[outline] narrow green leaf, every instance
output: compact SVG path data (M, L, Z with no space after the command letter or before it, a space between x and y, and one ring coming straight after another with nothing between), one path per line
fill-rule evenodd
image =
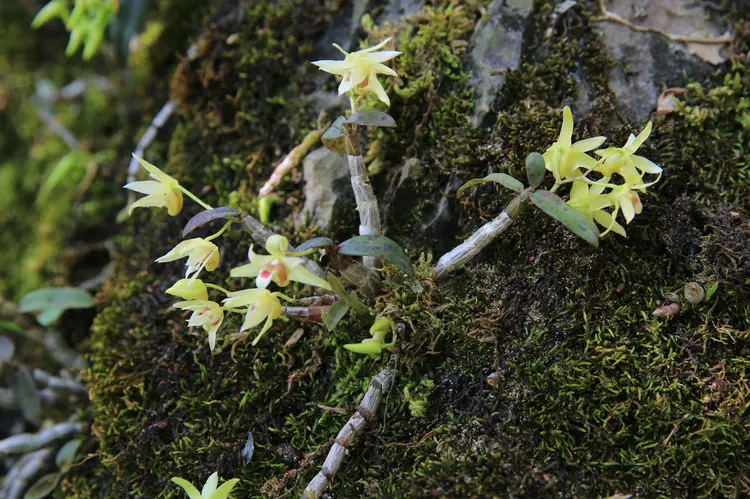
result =
M523 191L524 187L521 182L509 175L502 173L494 173L480 179L474 179L470 180L460 187L457 192L457 198L461 195L463 191L473 186L489 182L493 182L498 183L507 188L519 193Z
M74 309L89 308L95 305L90 295L85 291L77 288L63 287L57 288L45 288L36 290L29 293L22 297L19 303L19 311L25 313L35 311L43 311L53 309Z
M557 195L545 190L538 190L530 193L530 198L533 203L544 212L561 223L575 234L593 246L598 247L599 235L598 229L592 220L588 218L585 214L567 204Z
M296 248L296 252L301 252L309 250L309 249L326 247L334 245L334 241L329 238L325 237L315 237L303 243Z
M85 163L91 159L88 154L80 150L76 150L70 152L62 157L57 163L45 180L41 187L37 196L37 202L42 202L46 201L51 191L61 183L64 179L68 178L75 173L76 169L83 170Z
M37 315L36 319L38 323L44 326L48 326L55 322L63 313L64 311L63 309L55 308L51 308L44 311Z
M343 125L346 120L345 116L339 116L324 134L322 135L321 140L325 147L334 152L339 153L346 153L345 138L344 127Z
M24 495L24 499L42 499L49 496L56 489L61 477L61 473L52 473L42 477L35 482Z
M185 226L182 233L183 238L194 230L213 220L222 219L234 218L239 215L239 211L230 207L220 207L209 210L205 210L200 212L191 218Z
M6 320L0 319L0 328L8 330L19 334L23 334L24 330L21 326L14 322Z
M22 413L26 419L37 425L40 423L41 409L41 401L34 382L30 374L26 370L22 369L15 374L14 392Z
M333 331L336 326L350 309L350 305L343 300L338 300L331 305L324 317L324 323L329 331Z
M541 184L544 178L546 172L545 167L545 163L542 155L537 152L532 152L527 156L526 165L527 178L530 186L534 189L538 188Z
M364 126L377 127L397 127L395 120L385 112L376 110L364 110L353 113L349 118L344 121L344 123L356 124Z
M414 271L412 263L410 259L403 249L394 241L382 235L360 235L349 239L341 243L338 248L340 254L351 256L372 256L381 258L393 264L409 275L413 275Z
M355 353L370 355L375 355L380 354L383 349L387 346L381 341L377 340L373 338L369 338L364 340L360 343L350 344L345 344L344 348Z
M719 286L719 281L716 281L716 282L705 288L706 293L704 301L706 302L710 301L713 296L717 290Z
M55 461L57 467L64 472L74 463L77 451L82 443L82 439L73 439L64 444L57 453Z

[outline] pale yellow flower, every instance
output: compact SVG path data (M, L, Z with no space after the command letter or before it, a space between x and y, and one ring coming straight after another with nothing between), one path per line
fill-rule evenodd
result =
M178 477L172 478L172 482L182 487L190 499L227 499L232 490L240 480L238 479L230 479L218 488L218 473L213 473L207 480L200 493L196 487L186 480Z
M174 296L177 296L185 300L208 300L208 294L206 284L200 279L189 279L185 278L178 281L171 287L165 291L166 293Z
M129 209L130 214L135 208L142 207L166 207L169 215L174 216L178 214L181 210L183 205L183 196L180 190L178 181L165 173L155 166L147 162L133 153L134 158L146 169L154 180L138 181L127 184L124 188L147 195L132 204Z
M239 332L255 327L265 320L265 324L252 343L254 346L271 326L274 320L278 318L281 314L281 304L277 296L280 293L273 293L265 289L248 289L230 293L223 302L225 307L231 308L242 307L248 307L244 322Z
M304 267L305 259L301 257L287 256L288 241L285 237L278 235L273 235L266 240L265 248L270 255L261 255L254 253L251 245L248 255L250 263L231 270L230 277L256 277L256 287L265 289L271 281L282 287L287 286L293 281L311 285L325 289L331 290L330 284L325 280L317 276Z
M218 303L207 300L189 300L175 303L174 307L183 310L188 310L192 312L191 317L187 320L189 326L199 326L204 328L208 333L208 340L211 351L215 350L216 334L223 321L224 315L223 309Z
M600 182L590 185L584 181L575 181L572 186L569 199L568 204L582 212L594 220L600 225L606 229L603 234L613 231L621 235L625 236L625 230L615 219L616 213L610 213L603 209L613 206L613 199L607 194L603 194L603 190L607 188L608 177L604 177ZM580 170L575 170L576 177L581 175Z
M652 124L650 121L637 137L631 134L626 144L621 148L608 148L595 151L597 155L605 160L594 169L606 176L610 176L616 173L623 177L626 183L630 184L633 189L644 189L660 180L662 172L662 168L646 158L635 154L640 147L650 135L652 128ZM642 176L647 173L659 175L657 179L652 182L644 184Z
M346 52L338 44L332 44L345 55L345 61L324 60L312 62L321 69L332 74L341 75L343 79L338 89L338 94L342 95L352 90L359 95L363 95L369 92L375 93L379 100L390 106L390 101L382 85L378 80L377 75L382 74L393 76L397 76L396 72L382 63L394 58L402 52L396 51L378 51L391 41L390 37L376 46L350 53Z
M630 184L626 183L613 188L611 192L608 194L615 208L615 217L618 211L622 211L625 221L629 224L637 213L639 215L642 211L642 205L638 194Z
M546 169L552 172L556 182L569 178L576 168L580 167L588 170L594 167L597 161L586 153L599 147L607 138L602 136L591 138L572 143L573 120L570 108L566 105L563 109L563 122L558 139L543 155Z
M156 262L161 263L169 262L188 257L186 274L186 278L193 274L197 275L204 268L208 271L213 271L218 267L220 259L220 255L218 247L212 242L202 238L193 238L180 243L165 255L157 259Z

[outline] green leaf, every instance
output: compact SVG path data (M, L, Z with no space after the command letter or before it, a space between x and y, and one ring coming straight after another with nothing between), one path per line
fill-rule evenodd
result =
M80 150L76 150L68 153L59 160L42 185L37 196L37 202L42 202L46 201L51 191L61 183L65 179L73 175L76 169L83 169L85 164L90 158L88 154Z
M26 370L22 369L17 371L15 376L14 391L17 400L21 410L25 418L38 426L40 422L41 410L41 401L34 382L30 374Z
M40 10L32 21L31 25L35 30L55 18L61 18L64 24L67 22L69 15L68 7L60 0L53 0Z
M526 166L527 178L530 186L534 189L539 187L544 179L546 171L543 156L537 152L533 152L528 155L526 161Z
M59 288L45 288L36 290L29 293L22 298L19 303L19 311L23 313L38 311L43 313L38 319L40 323L46 322L45 326L57 318L64 310L71 309L76 309L89 308L95 305L92 298L86 291L76 288L61 287Z
M61 477L61 473L52 473L42 477L36 481L26 493L23 499L42 499L48 496L56 489Z
M710 300L717 290L719 286L719 282L718 281L705 288L706 292L704 301L708 302Z
M24 330L21 326L14 322L6 320L0 319L0 328L2 328L19 334L23 334Z
M519 193L523 191L524 187L521 182L509 175L502 173L494 173L480 179L471 179L458 189L457 193L457 197L461 195L464 190L477 185L488 182L496 182L507 188Z
M258 201L258 214L260 222L264 225L269 225L271 212L273 205L281 202L282 198L277 195L268 195L261 197Z
M376 110L362 110L354 113L347 119L343 123L347 123L373 127L396 127L397 125L395 121L391 116L384 112Z
M599 235L598 229L592 220L588 218L585 214L567 204L557 195L545 190L537 190L530 193L530 198L533 203L544 212L561 223L575 234L593 246L598 247Z
M364 340L360 343L352 344L345 344L344 348L355 353L370 355L375 355L380 354L383 349L387 347L383 342L373 338L369 338Z
M345 116L339 116L324 134L322 135L321 140L325 147L334 152L339 153L346 153L345 136L344 127L343 125L346 120Z
M171 481L181 487L188 495L189 499L202 499L202 495L194 485L186 480L178 477L172 477Z
M410 276L414 274L414 270L411 260L402 248L394 241L382 235L360 235L349 239L341 243L338 248L340 254L351 256L372 256L381 258L393 264Z
M322 248L334 245L334 241L329 238L325 237L315 237L303 243L297 247L295 252L301 252L309 250L315 248Z
M40 313L36 318L38 323L44 326L48 326L55 322L63 313L65 309L53 309L51 308Z
M209 210L204 210L195 215L188 221L183 230L182 235L183 238L191 232L211 221L219 219L223 219L234 218L239 215L239 211L230 207L219 207Z
M331 305L324 317L324 323L329 331L333 331L336 326L351 308L347 302L343 300L338 300Z
M74 463L77 451L82 443L82 439L73 439L64 444L57 453L55 461L57 467L64 472Z

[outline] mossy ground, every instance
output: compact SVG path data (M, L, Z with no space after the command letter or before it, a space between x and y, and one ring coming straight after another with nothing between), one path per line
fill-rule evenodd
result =
M609 237L595 250L530 208L518 223L463 271L437 285L423 260L413 281L390 270L375 306L406 326L395 351L399 375L376 424L352 448L330 491L336 497L591 497L628 492L650 497L733 497L750 493L748 444L749 278L747 143L750 68L739 57L710 80L691 87L682 108L658 123L645 151L665 169L664 180L644 198L644 212L628 228L628 239ZM180 497L168 478L180 476L199 482L217 469L224 478L239 477L241 497L297 495L322 463L329 444L386 358L362 358L339 348L366 335L365 321L347 318L333 335L310 323L294 348L280 347L300 324L282 321L255 348L243 341L231 355L229 332L220 337L221 350L211 356L202 333L187 330L164 291L181 275L180 264L158 265L151 262L179 241L180 228L194 212L189 208L175 220L158 211L138 210L117 241L116 269L99 298L108 304L99 313L88 345L96 454L65 481L66 497ZM391 92L398 130L370 134L382 142L384 172L373 179L377 194L387 201L386 230L416 258L421 252L439 255L500 211L508 195L485 186L457 201L446 185L505 170L522 178L522 160L529 152L543 149L557 136L561 108L576 96L571 70L582 67L596 97L590 114L577 117L576 137L601 134L618 144L643 124L622 123L613 118L613 97L606 87L607 59L585 13L573 11L551 39L544 38L552 7L538 1L531 19L522 67L510 73L487 129L472 130L467 116L473 104L459 56L481 12L479 6L444 2L403 20L403 27L367 25L374 38L396 31L402 56L394 63L402 78ZM316 123L311 107L302 96L318 76L305 62L338 6L303 0L255 2L226 22L231 7L220 3L203 27L198 60L181 62L172 80L172 97L179 102L180 116L170 142L157 144L151 155L209 203L253 209L254 194L279 159ZM720 284L711 302L682 310L672 321L653 319L650 312L688 281ZM298 242L310 234L293 234L292 214L302 206L301 185L287 181L281 189L285 201L275 213L278 228ZM244 260L250 238L237 227L224 236L220 277ZM421 175L389 189L401 163L410 156L421 160ZM239 456L248 432L253 432L255 455L247 466ZM355 218L340 221L334 235L342 239L356 230ZM234 317L224 331L237 329Z

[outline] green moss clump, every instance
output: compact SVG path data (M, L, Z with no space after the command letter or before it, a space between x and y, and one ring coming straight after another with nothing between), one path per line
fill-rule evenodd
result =
M748 429L741 423L747 415L748 304L743 289L748 279L747 202L743 173L722 168L742 163L705 139L716 132L737 150L747 120L734 104L747 97L745 88L718 74L716 90L691 88L685 107L658 124L645 154L665 167L665 180L644 199L644 211L628 229L628 239L607 237L599 249L589 248L546 216L532 210L460 273L436 284L428 255L419 258L416 277L409 280L389 266L373 309L401 323L395 356L398 378L383 405L383 416L353 446L330 491L336 497L567 497L638 493L652 497L728 497L747 493ZM163 291L181 275L179 266L150 263L179 240L179 229L193 212L187 209L177 219L141 209L119 240L115 274L102 295L110 303L98 316L89 347L92 366L88 372L99 461L66 480L68 497L177 496L168 479L174 475L199 480L218 470L223 477L240 477L239 493L253 497L297 495L317 471L331 442L386 359L353 355L339 346L362 340L369 326L364 318L347 318L332 335L318 325L280 321L255 348L239 342L232 356L230 332L220 335L221 351L211 356L202 333L189 331ZM546 147L559 132L559 109L577 94L571 71L582 67L594 95L591 115L578 119L575 135L606 135L617 144L643 124L612 124L613 97L605 85L609 63L586 17L545 43L542 33L550 23L550 6L537 1L521 67L508 73L489 131L472 129L467 118L473 104L460 58L480 11L445 2L386 26L364 25L372 42L394 33L404 54L394 62L403 79L393 82L391 113L400 125L396 131L370 132L382 144L384 172L374 183L385 206L388 234L412 252L441 254L502 209L506 195L485 186L456 202L451 186L494 170L522 176L523 157ZM168 169L211 203L252 207L258 186L316 118L298 95L313 84L299 68L331 15L319 2L292 0L251 5L231 28L208 23L200 40L201 58L181 63L171 84L182 115L170 143L156 146ZM712 302L687 306L671 321L653 319L651 312L688 281L720 284ZM238 228L226 233L219 276L244 260L249 238ZM294 235L293 211L301 206L300 185L286 183L278 230ZM392 188L406 158L416 158L423 174ZM255 455L247 466L239 456L249 431L254 435ZM298 326L306 329L303 338L288 350L279 347ZM357 229L354 217L335 230L346 236ZM724 194L702 185L718 174ZM748 69L738 60L732 72L746 78ZM710 110L696 127L695 108ZM225 331L237 330L234 316ZM241 43L226 42L234 32ZM728 200L738 209L720 207Z

